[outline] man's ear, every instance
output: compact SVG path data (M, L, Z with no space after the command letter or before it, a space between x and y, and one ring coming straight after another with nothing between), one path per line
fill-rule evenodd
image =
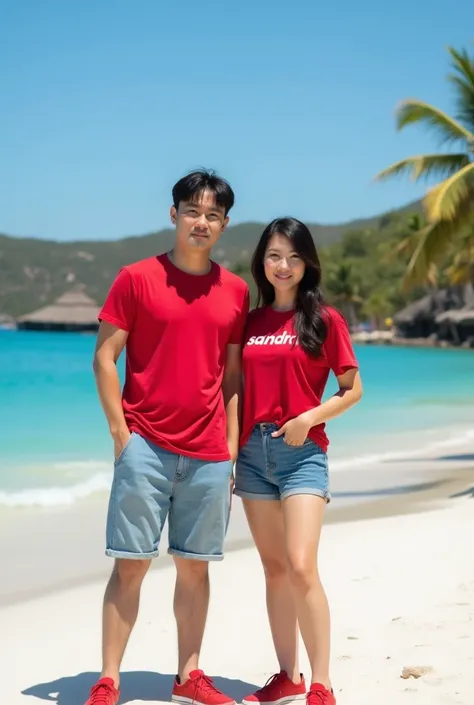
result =
M223 223L222 227L221 232L224 232L226 229L229 222L229 217L226 217Z
M172 205L170 209L170 218L173 225L176 225L177 215L177 211L174 205Z

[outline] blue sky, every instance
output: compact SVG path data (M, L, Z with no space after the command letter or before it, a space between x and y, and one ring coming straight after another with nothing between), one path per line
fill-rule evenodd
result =
M64 240L110 238L145 233L167 226L172 184L185 172L197 166L210 166L229 179L237 195L231 221L266 220L287 213L311 222L334 223L385 211L419 197L425 189L406 180L374 185L374 173L402 156L436 149L435 139L417 129L395 131L394 108L401 98L418 97L450 111L452 97L445 76L449 69L446 44L474 49L474 2L470 0L370 0L327 2L312 0L229 0L196 2L163 0L0 0L0 232Z

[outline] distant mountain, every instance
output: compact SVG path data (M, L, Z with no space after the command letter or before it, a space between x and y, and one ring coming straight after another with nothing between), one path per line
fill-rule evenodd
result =
M174 241L174 229L165 229L158 232L115 240L63 242L32 238L25 238L0 235L0 314L16 316L27 313L53 301L72 286L83 284L87 293L100 304L103 300L112 281L121 266L169 249ZM230 269L239 262L248 260L264 227L262 223L249 222L229 227L212 255L214 259ZM308 224L318 247L336 243L346 231L364 229L384 229L392 220L407 212L420 212L421 202L414 202L400 209L370 218L361 219L334 225Z

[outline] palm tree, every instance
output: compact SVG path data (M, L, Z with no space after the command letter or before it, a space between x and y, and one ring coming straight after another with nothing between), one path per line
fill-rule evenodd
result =
M425 281L433 270L433 266L445 256L452 243L467 231L468 237L473 238L472 227L474 218L474 57L470 57L465 50L458 51L448 46L454 72L447 76L456 93L455 118L424 102L417 100L404 100L397 111L397 126L399 130L409 125L419 123L437 132L440 144L450 145L455 144L460 148L455 152L412 156L399 161L377 174L376 181L411 172L413 181L434 176L442 180L427 192L423 202L427 224L417 232L413 231L409 238L412 243L416 239L404 282L411 285Z
M371 322L374 329L379 330L384 327L384 321L391 316L393 310L393 306L390 300L390 296L388 291L382 290L384 291L372 291L368 298L364 301L363 308L363 313L371 319Z
M396 245L388 254L388 260L392 261L401 255L404 259L407 258L410 263L418 247L421 238L423 237L426 224L420 214L413 214L408 218L406 226L408 232ZM434 261L424 263L425 269L423 272L423 279L428 283L430 287L436 288L438 283L439 275L439 271ZM411 276L409 271L403 281L403 288L407 291L414 283L418 283L415 277Z
M451 283L455 285L467 285L468 287L474 283L474 237L469 233L460 239L460 246L454 251L450 266L445 270Z
M354 276L352 265L344 262L330 264L328 269L327 282L329 292L335 303L339 304L346 314L350 324L353 327L357 325L357 307L361 304L363 300L360 294L360 284Z

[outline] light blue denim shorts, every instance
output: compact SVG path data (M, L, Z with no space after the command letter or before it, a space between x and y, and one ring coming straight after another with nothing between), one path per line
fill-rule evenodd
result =
M212 462L175 454L165 450L136 433L132 433L129 441L116 461L109 503L106 532L106 554L111 557L130 559L150 559L158 556L161 535L167 516L169 528L169 553L186 558L207 561L222 559L224 541L228 525L230 508L230 480L232 472L232 461Z
M248 441L240 450L236 465L234 493L245 499L274 500L283 499L296 494L311 494L324 498L328 503L331 499L329 489L328 462L326 453L308 437L302 446L291 446L284 442L283 436L274 438L270 435L278 428L275 424L262 423L255 426Z

